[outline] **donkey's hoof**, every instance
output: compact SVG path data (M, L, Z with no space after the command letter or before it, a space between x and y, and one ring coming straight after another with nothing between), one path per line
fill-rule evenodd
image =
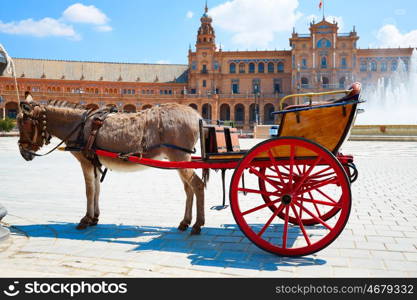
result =
M98 224L99 220L98 218L94 217L92 220L91 224L89 225L92 226L96 226Z
M178 227L178 230L182 231L186 231L188 229L189 225L187 223L183 222L182 221Z
M94 222L94 220L97 218L92 218L88 216L84 216L80 221L80 222L76 228L76 229L81 230L83 230L90 226L93 226ZM97 221L98 223L98 218Z
M193 226L191 233L191 235L199 235L201 232L201 227L197 227Z
M89 224L85 223L79 223L76 228L78 230L85 230L88 226L89 228Z

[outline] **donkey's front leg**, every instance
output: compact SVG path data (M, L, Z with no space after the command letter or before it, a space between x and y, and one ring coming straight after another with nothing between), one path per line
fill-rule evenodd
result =
M91 225L97 225L99 221L100 212L99 205L100 186L100 176L96 176L95 179L95 184L94 203L94 213L93 224ZM99 172L97 169L97 173Z
M87 204L87 208L86 215L81 219L79 224L76 228L80 230L85 229L89 226L97 225L98 220L98 216L95 221L95 207L96 185L96 177L94 171L94 166L88 161L81 161L81 165L84 176L86 190ZM98 198L96 202L98 203Z

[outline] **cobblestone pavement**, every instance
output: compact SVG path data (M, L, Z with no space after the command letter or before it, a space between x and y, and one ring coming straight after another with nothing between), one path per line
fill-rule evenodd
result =
M98 226L81 232L74 229L76 224L85 212L84 186L79 165L68 153L53 153L50 157L36 159L29 163L20 158L16 145L17 138L0 138L0 201L9 211L2 224L8 227L13 233L9 239L0 243L0 276L9 277L124 277L314 277L417 277L417 143L377 142L348 142L342 152L354 155L360 174L359 180L352 186L353 206L349 222L340 237L327 248L313 255L300 258L279 257L260 250L245 238L236 225L230 209L219 211L208 209L221 203L220 176L213 171L206 194L206 224L200 236L193 236L177 231L176 227L184 213L184 194L180 180L175 171L152 169L137 173L110 173L102 187L101 207L102 215ZM259 141L253 140L241 140L244 146L249 147Z

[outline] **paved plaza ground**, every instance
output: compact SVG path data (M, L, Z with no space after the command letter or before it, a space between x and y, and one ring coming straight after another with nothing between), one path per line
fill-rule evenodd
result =
M11 231L11 238L0 243L0 276L7 277L126 277L375 277L417 277L417 142L347 142L342 152L354 155L360 178L352 187L353 205L349 221L341 236L327 248L313 255L300 258L279 257L260 250L244 237L235 223L230 208L222 211L210 210L212 206L219 205L221 201L220 174L213 172L206 193L206 224L200 236L191 236L187 233L179 232L176 228L184 213L185 197L181 182L176 172L152 169L137 173L109 173L102 187L100 225L85 231L75 231L76 224L85 212L84 184L79 165L69 153L56 152L45 158L38 158L31 162L25 162L17 151L16 138L0 138L0 203L7 208L9 213L2 221ZM252 140L240 140L244 147L249 147L260 141Z

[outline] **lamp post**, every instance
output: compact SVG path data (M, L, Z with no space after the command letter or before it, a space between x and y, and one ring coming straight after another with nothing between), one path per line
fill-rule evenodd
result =
M254 95L254 104L255 122L256 125L260 125L259 110L259 102L260 94L259 92L255 92Z

